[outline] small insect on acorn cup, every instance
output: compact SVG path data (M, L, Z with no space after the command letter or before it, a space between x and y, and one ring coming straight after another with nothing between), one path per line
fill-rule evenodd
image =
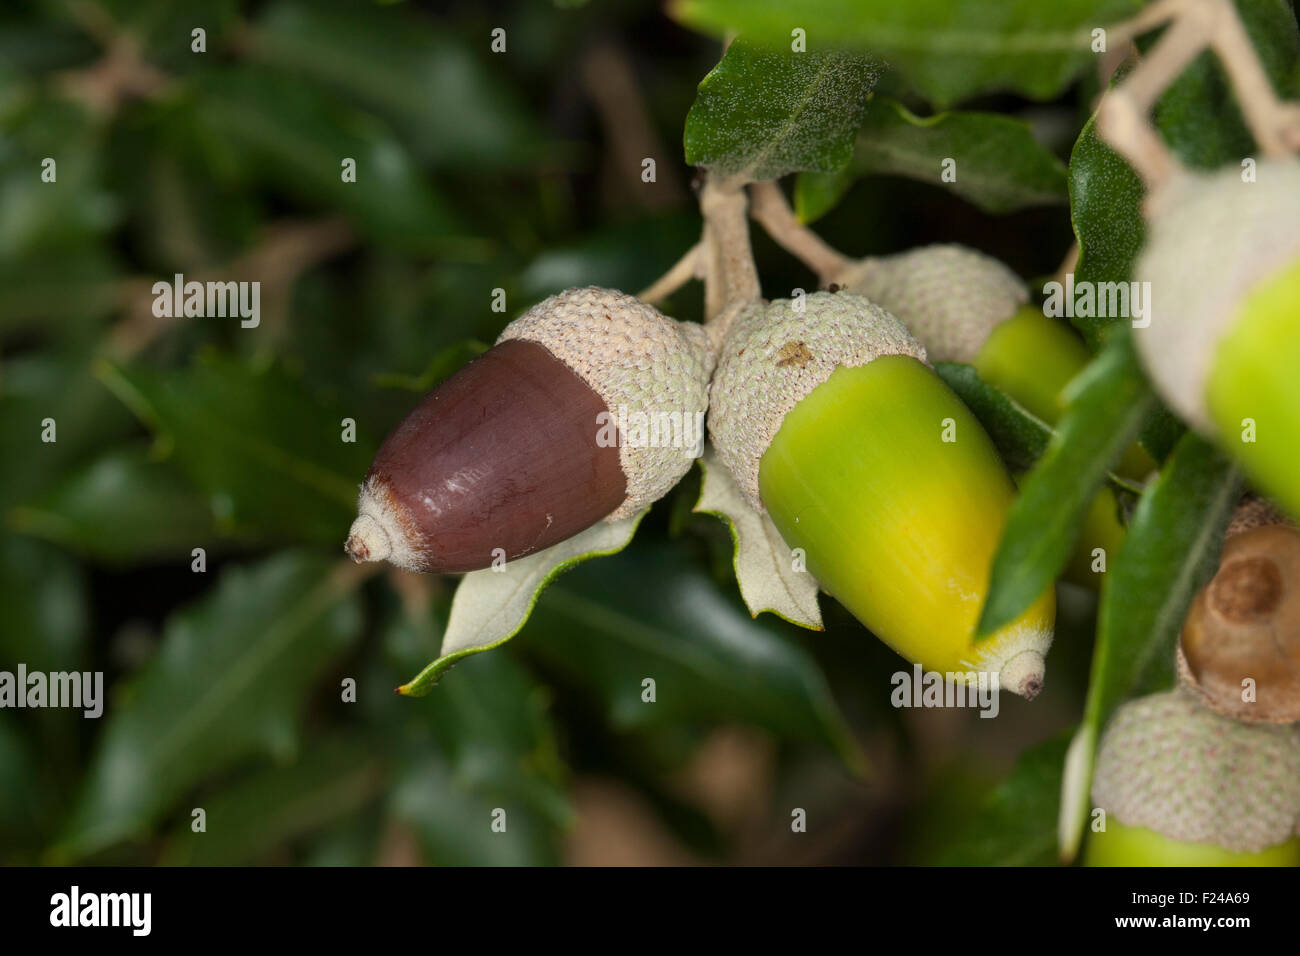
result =
M1254 482L1293 515L1300 515L1300 162L1293 158L1259 160L1255 182L1244 182L1239 167L1208 174L1180 172L1152 194L1149 239L1134 271L1137 278L1151 283L1150 326L1136 330L1136 343L1145 365L1161 395L1180 416L1240 460Z
M986 434L962 402L927 366L925 350L895 317L858 294L818 292L799 303L784 299L753 306L734 320L724 343L711 388L710 434L718 454L755 510L768 514L788 546L804 551L808 571L865 625L906 658L930 670L953 675L998 674L1001 686L1031 698L1041 689L1054 620L1054 596L1049 589L1021 617L985 640L974 642L975 625L988 589L990 567L1014 493L1012 483Z
M671 320L646 303L615 290L591 287L567 290L536 305L505 328L495 346L430 392L383 443L364 481L346 550L356 561L388 561L402 568L427 572L468 572L545 549L602 520L614 521L636 514L672 488L699 455L713 361L703 327Z
M1300 731L1297 727L1242 723L1204 709L1187 691L1180 689L1131 701L1115 712L1100 743L1092 789L1094 822L1085 853L1085 863L1094 866L1293 866L1300 863Z

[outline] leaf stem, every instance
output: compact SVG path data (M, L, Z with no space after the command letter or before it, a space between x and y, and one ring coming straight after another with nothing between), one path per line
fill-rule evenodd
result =
M656 281L637 294L637 298L651 305L657 305L692 279L701 278L701 271L705 264L703 254L704 241L702 239L689 248L677 262Z
M700 209L704 219L705 297L706 326L716 349L724 338L730 322L744 308L760 300L761 288L751 246L748 221L748 201L742 179L718 179L711 175L706 178L700 193Z

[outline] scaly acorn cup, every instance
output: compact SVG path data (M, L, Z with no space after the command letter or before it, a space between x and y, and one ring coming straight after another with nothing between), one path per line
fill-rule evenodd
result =
M844 290L861 294L899 318L926 349L931 362L955 361L974 365L983 380L1006 393L1047 424L1055 424L1065 407L1064 389L1092 358L1081 339L1062 324L1028 303L1029 289L1012 270L995 258L957 244L922 246L899 254L855 261L837 274L833 282ZM1157 466L1140 447L1130 447L1118 467L1121 472L1140 481Z
M860 294L898 318L923 345L931 362L954 361L972 363L996 326L1010 318L1029 298L1028 288L1016 274L997 259L957 244L936 244L913 249L894 255L859 259L838 273L831 281L845 291Z
M1300 817L1300 731L1290 726L1248 725L1211 713L1181 689L1134 700L1116 711L1100 743L1092 789L1093 806L1105 811L1104 828L1090 834L1084 860L1091 866L1290 866L1300 864L1300 840L1295 833Z
M1300 160L1264 158L1257 163L1257 182L1244 183L1236 166L1211 174L1185 173L1174 176L1147 200L1152 211L1148 239L1136 266L1135 278L1150 283L1151 315L1149 327L1136 329L1136 342L1145 367L1165 401L1196 430L1213 439L1241 462L1256 485L1294 516L1300 513L1300 312Z
M357 562L385 560L405 569L427 572L468 572L545 549L602 520L614 521L636 514L674 487L702 450L702 424L713 361L702 326L674 321L638 299L614 290L589 287L567 290L536 305L506 327L495 346L433 390L385 440L365 478L346 550Z
M1194 599L1181 632L1177 655L1178 674L1184 685L1202 704L1220 714L1245 722L1290 723L1300 720L1300 530L1288 524L1276 523L1248 527L1245 531L1229 530L1217 574Z
M735 320L724 344L711 388L710 434L718 454L755 510L769 515L788 546L804 550L808 570L869 629L910 661L965 682L982 673L999 675L999 685L1030 698L1041 689L1054 620L1054 597L1050 589L1021 617L987 639L973 644L976 622L987 592L991 564L1013 496L1013 485L985 432L963 403L925 364L925 350L896 318L858 294L820 292L807 297L802 312L788 299L754 306Z

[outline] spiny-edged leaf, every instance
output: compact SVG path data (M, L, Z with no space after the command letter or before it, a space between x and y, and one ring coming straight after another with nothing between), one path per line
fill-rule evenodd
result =
M1014 471L1027 471L1043 454L1053 434L1053 429L999 389L983 381L973 366L955 362L941 362L934 365L935 371L974 413L993 441L1004 461Z
M0 607L4 622L0 627L0 670L11 670L20 662L33 671L79 671L84 652L87 627L85 584L78 565L66 554L43 542L8 535L0 536Z
M301 383L274 367L260 368L211 352L189 369L167 371L102 363L98 372L105 383L147 424L159 432L159 438L196 487L206 494L219 523L235 531L339 546L354 516L358 485L373 456L376 439L359 430L356 442L343 441L345 411L326 405L308 393Z
M859 125L879 67L870 57L813 45L805 52L792 52L788 44L781 50L754 44L742 37L732 42L723 58L700 84L695 101L687 115L684 140L687 163L708 168L723 177L739 176L752 181L772 180L798 170L832 171L846 166L852 153L853 135Z
M426 695L451 666L465 657L497 647L517 634L528 620L542 591L559 575L577 564L592 558L617 553L630 542L647 509L633 516L614 522L601 522L554 546L503 565L472 572L462 578L453 601L439 656L397 691L403 695L418 697Z
M525 634L525 648L587 687L603 705L613 726L626 730L672 726L684 721L745 721L787 737L820 742L836 751L851 768L861 768L862 758L815 662L789 635L788 627L766 619L754 620L676 545L633 549L614 559L585 565L544 595ZM655 680L655 703L642 700L647 677Z
M520 303L530 303L570 287L592 284L634 292L650 284L667 270L700 235L699 214L676 214L640 218L599 228L571 242L547 246L530 262L519 276L516 298Z
M31 252L50 254L86 246L113 226L120 209L102 183L102 151L103 129L79 106L65 99L31 98L0 117L0 261L19 258ZM52 181L42 181L47 171L57 177ZM53 168L45 164L52 158Z
M195 547L209 548L216 534L211 508L173 464L151 460L145 449L132 447L115 450L66 477L61 483L26 506L19 506L10 513L9 524L16 530L55 542L66 548L111 564L127 564L151 559L188 554Z
M818 601L819 584L809 571L795 569L792 553L768 516L759 514L744 498L735 480L710 446L699 463L703 472L701 493L693 511L713 514L728 524L734 546L733 566L741 596L753 618L767 610L794 624L816 630L824 629Z
M188 815L174 832L163 853L161 864L214 866L247 865L266 861L269 854L336 821L351 817L382 793L386 780L385 760L369 741L352 737L335 737L304 750L292 765L262 769L202 799L207 832L193 833Z
M197 69L205 55L193 52L191 30L201 25L206 33L206 56L213 56L234 42L242 24L240 14L241 0L204 0L200 3L188 3L181 0L95 0L100 15L138 43L147 61L172 73ZM41 4L46 9L68 16L85 30L85 14L80 14L76 4ZM196 12L203 15L196 19Z
M1191 431L1182 438L1156 480L1140 499L1125 541L1103 581L1097 638L1081 739L1093 748L1110 716L1124 699L1167 688L1173 683L1175 645L1187 611L1197 591L1214 575L1224 533L1241 493L1240 475L1224 455ZM1077 755L1078 770L1069 781L1075 797L1066 804L1078 808L1071 820L1062 820L1063 844L1070 855L1076 849L1084 820L1087 793L1091 783L1092 752Z
M389 121L421 161L474 168L535 165L544 140L500 67L488 64L457 37L403 7L339 9L293 0L278 0L256 20L252 54L265 64L323 83L354 103L375 111Z
M421 254L449 249L448 237L459 228L446 205L426 182L404 148L380 121L340 105L317 87L259 67L239 67L206 74L195 80L191 105L207 137L234 158L244 178L270 182L298 197L305 204L345 215L378 242ZM355 160L356 182L343 181L344 160Z
M993 565L990 591L980 618L979 633L986 636L1014 619L1035 601L1067 564L1082 523L1109 468L1121 456L1145 420L1153 399L1138 364L1130 337L1119 334L1071 384L1072 395L1055 434L1041 458L1020 487Z
M903 72L920 93L941 108L987 92L1008 90L1041 100L1053 98L1096 59L1090 48L1092 30L1129 16L1142 6L1141 0L1003 0L993 6L985 0L822 0L793 4L785 0L674 0L669 9L683 23L718 35L737 30L753 39L789 49L792 29L804 29L810 49L828 44L881 56Z
M1072 731L1064 731L1025 751L1019 758L1011 775L990 794L958 835L954 836L936 863L951 866L1041 866L1055 862L1055 829L1061 794L1062 767Z
M158 654L131 683L107 719L76 807L51 855L58 860L79 859L143 832L199 782L256 753L288 758L295 748L295 721L302 702L315 679L360 633L360 612L352 592L365 572L312 555L284 553L257 565L226 570L212 593L170 620Z
M53 256L35 251L23 257L6 257L0 260L0 334L23 330L40 330L43 334L77 332L114 311L120 304L114 279L116 264L108 249L95 245L88 245Z
M0 507L0 513L50 487L70 467L117 441L137 427L130 413L111 398L111 394L91 373L92 358L87 350L77 349L66 352L45 352L6 357L0 373ZM43 440L51 426L53 441Z
M554 730L545 711L546 698L542 690L508 654L493 654L466 660L453 679L443 682L419 707L430 709L427 726L432 729L435 746L412 747L403 756L391 804L392 812L415 829L427 862L445 865L508 865L556 863L559 857L559 832L572 822L572 813L560 784L562 775ZM499 833L492 828L496 819L505 825Z
M998 214L1033 206L1067 202L1066 166L1034 139L1028 123L997 113L949 112L921 118L893 99L873 101L859 135L850 169L857 175L887 174L904 176L949 189L986 212ZM828 174L832 182L820 188L803 186L803 190L823 199L836 198L836 186L844 180L837 174ZM954 175L945 180L945 161L955 160ZM810 196L803 196L804 212L823 213L826 209L808 209ZM827 177L819 173L803 173L799 180ZM802 187L796 183L796 198Z

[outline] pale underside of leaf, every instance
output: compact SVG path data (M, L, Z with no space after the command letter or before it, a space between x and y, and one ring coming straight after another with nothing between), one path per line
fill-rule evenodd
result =
M397 689L405 696L424 696L447 669L466 656L494 648L513 637L523 628L545 587L564 571L590 558L614 554L628 546L648 508L618 522L601 522L552 547L506 564L498 569L488 568L466 574L456 589L439 656L410 681Z
M1096 747L1106 723L1122 698L1152 689L1152 674L1161 658L1172 658L1172 648L1195 592L1212 572L1224 529L1241 494L1240 473L1235 467L1223 466L1208 489L1180 509L1196 518L1193 534L1183 539L1174 573L1152 581L1150 572L1156 569L1145 549L1135 558L1132 549L1156 539L1170 526L1176 535L1178 522L1168 520L1167 511L1180 503L1173 499L1189 481L1187 469L1214 467L1202 463L1213 450L1197 437L1188 434L1181 442L1158 479L1147 491L1130 528L1130 538L1118 556L1102 598L1097 643L1084 718L1067 758L1058 828L1061 859L1069 863L1078 852L1087 819ZM1116 664L1115 655L1130 647L1138 647L1138 653ZM1145 602L1139 611L1132 610L1136 600ZM1166 523L1157 520L1165 510Z
M818 602L819 584L811 572L795 570L791 558L791 551L768 516L759 514L744 499L734 479L710 447L700 462L704 477L699 500L693 510L698 513L713 514L729 524L735 549L733 562L741 595L753 617L767 610L789 622L815 630L824 629Z

